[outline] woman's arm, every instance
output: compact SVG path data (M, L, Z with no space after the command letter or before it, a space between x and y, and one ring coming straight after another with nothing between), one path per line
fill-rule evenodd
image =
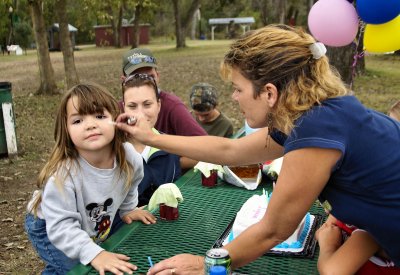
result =
M185 171L185 170L193 168L198 162L199 161L195 160L185 157L180 157L180 165L182 170Z
M254 260L273 247L286 239L295 229L323 188L330 177L331 171L339 158L341 153L336 150L310 148L290 152L285 156L279 177L266 213L260 222L252 226L246 230L237 238L232 242L225 246L231 256L233 268L238 268ZM172 270L179 274L200 274L204 273L204 257L186 254L180 254L160 262L150 269L148 275L163 274L170 274Z
M294 231L319 194L323 189L331 174L332 169L338 160L341 154L339 151L331 149L307 148L290 152L284 156L282 167L278 180L266 212L262 220L245 231L236 239L225 247L229 252L232 259L233 268L238 268L254 260L276 245L288 238Z
M145 144L161 149L174 154L187 157L191 159L218 164L229 165L252 164L280 157L283 153L283 148L269 137L269 147L266 149L267 139L267 129L262 129L248 136L237 139L232 139L214 136L200 136L192 137L169 135L156 135L151 132L150 128L145 119L139 117L137 123L132 126L121 122L126 120L126 114L121 114L117 120L118 122L117 127L127 132L134 138Z

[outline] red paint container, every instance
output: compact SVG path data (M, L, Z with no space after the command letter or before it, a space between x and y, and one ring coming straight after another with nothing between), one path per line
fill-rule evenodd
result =
M218 178L218 174L216 170L213 171L212 170L209 177L205 177L204 174L201 173L202 185L208 187L213 187L217 185Z
M177 207L170 207L162 203L162 204L159 205L159 210L160 218L164 220L175 220L179 218L179 212Z

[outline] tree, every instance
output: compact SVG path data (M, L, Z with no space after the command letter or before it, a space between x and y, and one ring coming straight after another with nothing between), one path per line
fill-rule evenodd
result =
M125 0L81 0L88 7L90 11L93 11L96 15L97 19L95 24L105 24L109 23L111 26L114 43L114 47L121 48L121 41L120 36L123 16L124 12Z
M74 60L74 55L72 43L70 38L70 34L68 26L67 11L67 0L56 0L55 2L57 9L56 8L59 24L59 35L61 50L63 54L64 67L65 71L67 88L71 88L73 86L79 83L79 79L77 73Z
M175 21L176 43L176 48L182 48L186 47L186 43L185 42L186 36L187 26L189 26L195 12L199 9L201 0L193 0L190 5L186 13L180 14L184 7L181 7L180 2L179 0L173 0L173 5Z
M339 47L328 47L327 45L327 54L329 58L330 64L334 66L339 72L343 81L348 84L350 84L352 80L352 69L351 65L353 61L354 51L354 46L352 45L347 45L349 46Z
M268 19L267 21L268 15L268 5L267 1L263 0L260 0L256 1L259 7L260 13L260 18L263 26L266 26L268 23Z
M119 49L121 46L120 32L122 24L123 8L123 1L117 1L109 0L104 2L106 6L105 7L106 12L108 13L108 17L113 31L114 42L114 46Z
M197 27L198 24L201 28L201 23L200 19L201 19L200 9L197 9L193 16L192 21L191 31L190 33L190 37L193 41L196 37L196 33ZM199 37L201 34L199 30L199 32Z
M359 56L358 52L361 53L363 45L358 45L356 50L356 46L353 42L352 44L342 47L327 47L327 54L329 58L330 64L334 66L339 72L343 81L347 84L353 87L354 76L364 73L365 69L365 60L363 56Z
M143 4L140 2L136 4L135 8L134 19L133 36L132 47L130 48L137 48L139 45L139 33L140 25L139 27L140 20L140 16L143 8Z
M31 27L28 22L22 21L24 22L20 22L16 23L14 28L15 30L15 38L14 36L15 41L20 47L24 49L26 55L26 50L30 45L32 41L32 31Z
M54 71L51 62L50 58L47 38L45 25L42 10L41 8L43 3L42 0L28 0L34 31L37 50L38 57L38 61L40 76L40 86L36 93L39 94L54 94L57 92L57 88L54 75Z
M281 24L285 24L286 12L286 0L275 0L275 4L278 20L279 23Z

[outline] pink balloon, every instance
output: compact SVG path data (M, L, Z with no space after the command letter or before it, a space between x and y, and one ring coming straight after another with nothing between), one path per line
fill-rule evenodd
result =
M314 4L309 13L308 18L308 25L312 35L321 42L329 46L338 47L345 46L351 43L356 37L358 30L358 18L357 13L353 5L346 0L319 0Z

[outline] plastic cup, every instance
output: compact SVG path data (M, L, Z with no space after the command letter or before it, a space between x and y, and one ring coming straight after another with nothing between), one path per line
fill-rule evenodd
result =
M170 207L162 203L162 204L159 205L159 210L160 218L164 220L175 220L179 218L179 212L177 207Z
M217 171L211 171L210 175L209 177L205 177L204 174L201 174L202 184L203 186L208 187L215 187L217 185L218 175Z

